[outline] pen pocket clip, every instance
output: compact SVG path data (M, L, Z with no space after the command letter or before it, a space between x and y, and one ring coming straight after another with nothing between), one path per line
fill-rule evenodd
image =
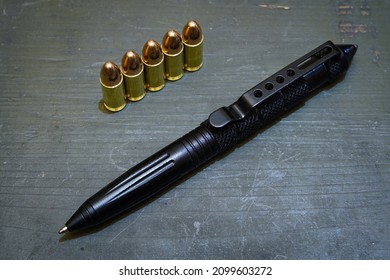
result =
M327 82L329 78L328 71L326 67L326 62L334 58L339 56L341 52L331 41L328 41L307 54L290 64L267 79L258 84L246 92L235 102L228 106L222 107L211 113L208 119L211 126L215 128L222 128L233 122L241 120L250 114L255 107L259 108L268 100L278 94L281 94L281 90L290 85L300 78L304 78L307 82L311 90L316 88Z

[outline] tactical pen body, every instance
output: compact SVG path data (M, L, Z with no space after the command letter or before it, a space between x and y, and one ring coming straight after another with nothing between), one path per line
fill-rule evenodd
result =
M282 117L284 113L305 100L309 94L326 83L332 82L346 72L357 49L357 45L336 45L328 41L249 90L230 106L220 108L212 113L200 126L135 166L116 179L86 201L80 207L59 232L79 230L98 225L131 208L162 190L211 159L217 155L224 152L255 133L275 119Z

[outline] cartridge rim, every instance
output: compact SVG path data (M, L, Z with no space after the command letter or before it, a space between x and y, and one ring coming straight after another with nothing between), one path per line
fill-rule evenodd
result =
M182 73L178 75L173 77L171 76L167 76L166 79L170 81L176 81L180 79L184 76L184 73Z
M130 97L127 99L133 102L136 102L141 100L145 97L146 93L143 93L143 94L136 98L132 97Z
M120 111L124 109L126 105L126 103L124 103L124 104L120 106L115 108L113 107L108 106L104 101L103 103L104 107L108 110L112 112L116 112Z
M153 92L160 91L163 87L164 89L165 84L164 82L162 85L154 87L150 86L148 86L148 90Z
M190 72L194 72L198 70L203 66L203 61L202 63L195 67L192 67L186 66L185 69L186 70Z

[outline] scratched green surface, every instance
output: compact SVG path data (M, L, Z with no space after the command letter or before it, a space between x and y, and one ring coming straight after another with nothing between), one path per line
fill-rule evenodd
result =
M0 1L0 259L342 259L390 259L390 229L389 70L389 1L171 1ZM84 200L127 169L199 124L215 109L233 102L246 90L330 38L336 43L359 44L359 50L347 75L343 81L313 97L302 107L223 158L204 168L152 202L89 234L60 236L56 232ZM99 109L101 94L98 79L99 70L104 61L111 60L118 63L125 50L132 49L140 52L144 43L152 38L160 41L169 28L180 30L186 21L192 17L200 23L205 34L204 67L196 73L188 73L178 82L170 83L160 92L150 93L139 103L130 104L120 113L108 114Z

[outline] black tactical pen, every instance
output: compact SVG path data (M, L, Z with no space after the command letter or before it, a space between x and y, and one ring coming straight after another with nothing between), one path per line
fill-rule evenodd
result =
M275 119L282 117L284 113L303 101L315 90L327 83L334 81L346 72L357 50L357 45L335 45L330 41L328 41L284 68L246 92L235 102L229 106L221 108L210 114L209 118L193 130L127 171L83 203L66 224L58 233L84 229L100 224L129 209L157 193L214 157L228 150L244 139L248 138Z

